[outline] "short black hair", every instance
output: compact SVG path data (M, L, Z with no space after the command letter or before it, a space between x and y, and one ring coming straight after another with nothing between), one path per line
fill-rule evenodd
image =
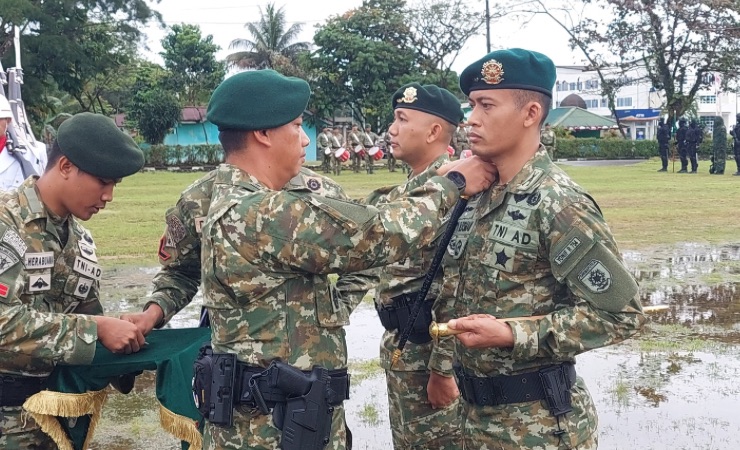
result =
M56 137L51 144L51 148L48 154L47 164L45 170L47 173L54 166L55 166L59 159L64 156L58 143Z
M520 109L530 102L535 102L541 105L543 113L539 126L542 127L543 123L544 123L551 108L552 102L552 98L544 93L530 90L518 89L514 93L515 106Z
M219 140L222 146L225 155L232 154L245 147L246 141L247 131L228 129L219 132Z

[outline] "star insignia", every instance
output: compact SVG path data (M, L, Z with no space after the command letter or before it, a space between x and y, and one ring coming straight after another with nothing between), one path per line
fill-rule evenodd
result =
M501 250L500 252L496 252L496 265L501 265L499 266L505 267L509 259L511 259L512 258L507 255L506 256L505 250Z

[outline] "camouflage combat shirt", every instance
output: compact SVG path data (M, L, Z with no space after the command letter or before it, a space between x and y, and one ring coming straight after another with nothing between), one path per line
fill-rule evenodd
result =
M66 222L68 236L66 245L62 244L48 211L42 203L35 186L36 177L28 179L18 188L3 195L0 207L0 316L0 373L5 374L33 376L47 376L58 362L73 364L88 364L93 359L97 337L97 323L85 315L99 315L103 313L99 298L99 284L101 269L97 261L95 244L89 232L70 216Z
M480 313L502 318L544 315L543 319L510 321L515 341L514 348L469 349L458 343L456 350L460 362L470 376L508 375L533 371L563 361L575 361L576 354L619 342L635 334L645 322L634 277L626 268L610 231L593 199L564 172L549 160L545 147L541 147L507 186L495 186L472 198L468 204L475 208L462 216L448 249L445 271L445 285L437 302L447 303L457 317ZM489 431L496 430L496 448L521 448L527 432L547 434L555 419L537 402L530 404L504 405L490 409L501 422L480 425ZM588 392L584 389L573 400L574 412L567 415L562 427L571 431L563 437L569 446L577 445L594 432L595 417L586 417L594 408ZM511 411L516 411L517 431L505 423Z
M216 169L197 180L183 191L176 205L165 213L166 229L160 241L158 256L162 267L153 280L154 289L150 300L144 308L153 303L159 305L164 313L164 319L158 326L164 325L178 312L190 303L197 293L201 280L201 229L210 208ZM347 200L348 198L337 183L308 169L302 168L300 173L285 186L283 190L311 192L324 196ZM347 309L346 317L359 304L366 293L376 282L377 276L360 273L343 275L336 283L337 294Z
M233 165L222 164L217 171L211 209L203 231L203 276L205 303L211 315L213 351L235 353L241 361L264 367L277 357L303 370L310 370L314 364L333 369L346 367L347 353L343 325L347 312L331 297L328 273L354 272L395 262L407 256L411 250L434 240L442 218L459 197L452 181L442 177L435 177L396 202L377 208L320 196L307 192L271 191L254 178Z

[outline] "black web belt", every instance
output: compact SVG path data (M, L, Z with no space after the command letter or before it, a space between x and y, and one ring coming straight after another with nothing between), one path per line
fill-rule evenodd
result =
M535 371L514 375L502 375L491 377L478 377L466 375L464 367L458 365L454 366L461 395L468 402L480 406L494 406L506 404L530 402L542 400L547 400L552 393L546 387L545 377L549 374L561 375L568 392L576 382L576 371L573 363L566 362L557 365L551 366Z
M381 323L387 331L391 331L402 332L409 320L411 309L418 295L418 292L413 292L392 297L392 302L388 305L376 303L376 307ZM429 300L425 300L422 304L419 315L414 323L414 327L409 337L409 341L416 344L422 344L430 341L431 337L428 330L432 320L432 311L433 301Z
M239 373L237 377L234 405L246 405L253 408L259 407L258 403L263 401L267 407L272 408L278 403L285 403L288 397L278 388L272 386L268 378L252 376L264 373L265 368L246 364L241 361L237 362ZM340 406L344 400L349 399L350 387L350 376L345 368L344 369L329 370L329 388L328 405L333 406ZM261 399L257 399L254 395L255 390L259 392ZM256 386L250 388L250 382L253 378ZM305 375L310 375L312 371L303 371Z
M26 399L46 388L46 377L36 378L38 377L28 377L5 375L0 375L0 406L7 407L22 406Z

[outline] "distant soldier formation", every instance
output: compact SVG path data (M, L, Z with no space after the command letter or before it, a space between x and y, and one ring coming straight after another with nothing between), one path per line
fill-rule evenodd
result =
M366 125L362 130L358 124L353 124L349 130L340 126L324 126L317 136L316 144L317 148L317 158L323 173L338 175L344 170L350 170L354 173L360 173L364 170L368 174L373 174L378 164L384 165L389 172L396 172L399 168L404 173L409 173L410 167L405 162L397 160L393 153L392 140L388 130L377 133L373 131L371 125ZM466 156L463 152L471 148L465 121L461 121L453 136L448 152L453 160Z

